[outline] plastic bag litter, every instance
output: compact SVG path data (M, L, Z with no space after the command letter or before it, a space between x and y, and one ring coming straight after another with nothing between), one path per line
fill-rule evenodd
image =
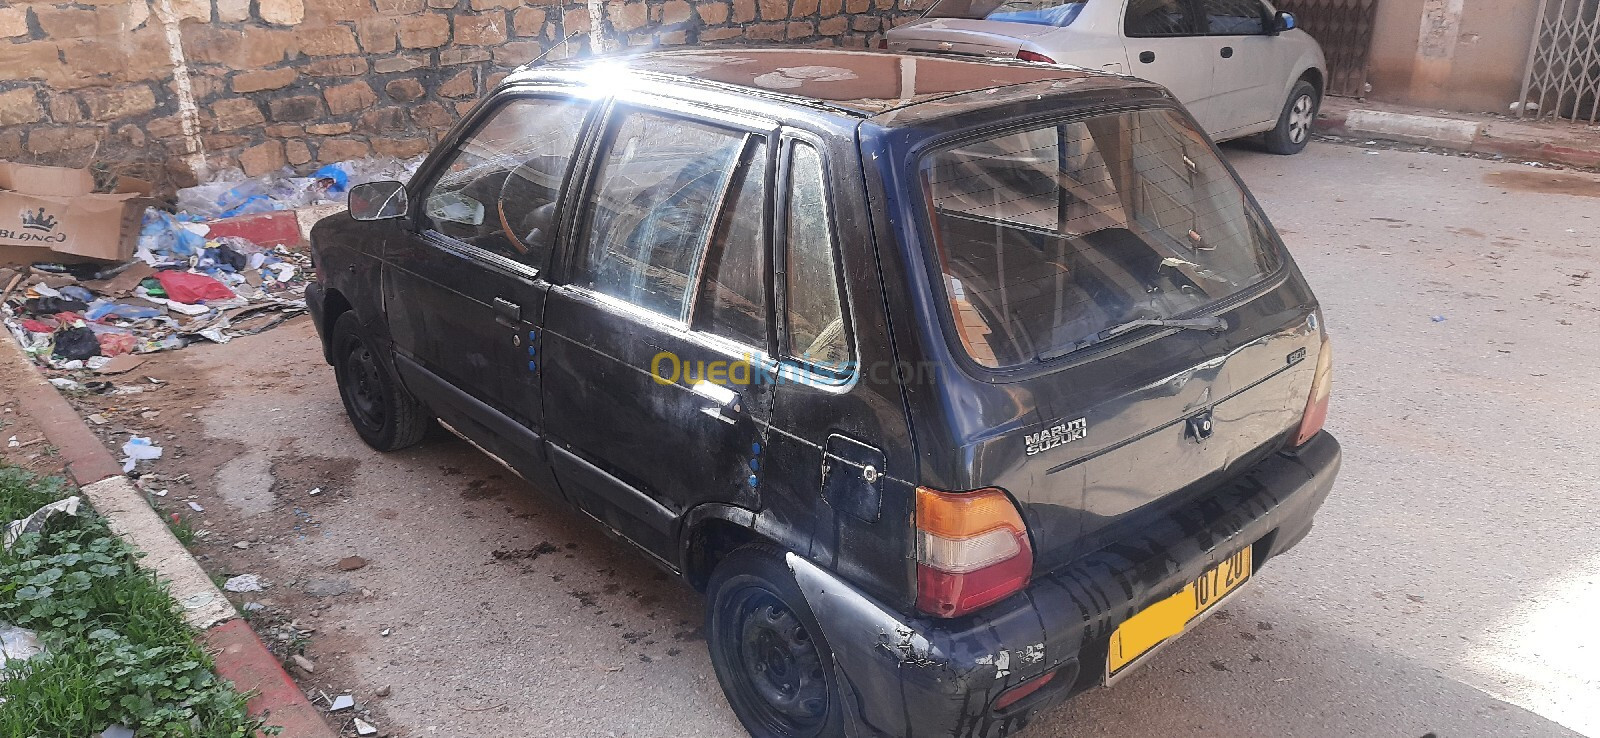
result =
M35 631L0 622L0 666L9 661L26 661L44 652L44 647ZM0 680L4 680L4 674L0 671Z
M190 272L162 271L155 276L165 291L169 300L187 304L199 303L203 301L228 300L238 296L225 285L211 277Z
M160 317L163 313L158 308L103 301L91 306L84 316L89 320L96 321L109 316L129 320L140 320Z
M125 455L123 462L123 469L125 473L133 471L137 462L141 460L152 460L161 458L163 451L162 447L151 445L150 439L145 437L133 436L122 446L122 450Z
M223 585L223 589L229 592L242 593L263 591L263 586L259 579L259 575L253 574L242 574L226 580Z
M66 360L85 360L91 357L101 355L100 343L95 333L87 328L71 328L58 332L55 336L55 343L53 356Z
M23 534L41 532L49 518L62 513L72 516L77 516L81 500L80 496L73 496L44 505L27 517L7 523L2 546L7 552Z

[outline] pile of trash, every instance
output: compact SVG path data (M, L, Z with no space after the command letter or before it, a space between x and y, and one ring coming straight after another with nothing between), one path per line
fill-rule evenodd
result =
M311 267L309 255L280 244L259 244L237 236L212 235L209 220L342 201L347 188L366 181L409 178L421 159L404 162L391 158L328 164L307 177L294 176L292 169L247 180L237 170L220 173L212 182L178 191L178 213L152 208L145 209L133 261L114 265L37 263L18 269L0 268L0 311L8 330L37 364L55 369L115 372L116 357L177 349L201 340L218 343L267 330L305 311L304 293Z
M347 188L363 183L388 180L407 181L424 159L419 156L405 161L390 157L346 161L325 165L308 176L299 176L290 168L249 179L237 168L221 170L207 183L179 190L177 196L177 212L204 219L224 218L342 201Z

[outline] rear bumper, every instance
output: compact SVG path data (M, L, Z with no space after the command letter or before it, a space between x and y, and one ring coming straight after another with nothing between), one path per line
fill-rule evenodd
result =
M835 655L836 668L852 708L851 735L930 736L999 736L1021 727L1034 714L1103 681L1109 638L1115 628L1142 608L1169 596L1236 549L1254 543L1257 567L1299 542L1310 530L1314 514L1332 488L1342 458L1338 442L1325 432L1297 450L1273 455L1249 471L1140 531L1140 537L1085 556L1069 567L1036 578L1026 590L973 616L952 620L906 617L872 600L826 571L791 553L789 564ZM991 709L995 698L1015 685L1054 670L1049 685L1000 712Z

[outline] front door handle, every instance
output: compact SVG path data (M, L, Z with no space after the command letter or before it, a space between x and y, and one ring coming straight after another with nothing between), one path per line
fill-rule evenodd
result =
M497 297L493 299L493 306L497 315L502 316L513 321L521 320L521 306L511 301Z
M1139 55L1139 61L1146 64L1153 63L1156 58L1155 52L1146 50Z
M1233 47L1226 46L1221 48L1221 55L1223 59L1232 58L1234 54L1234 50Z

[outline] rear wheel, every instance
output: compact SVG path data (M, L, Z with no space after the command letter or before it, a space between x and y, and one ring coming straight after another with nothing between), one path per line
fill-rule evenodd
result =
M1311 138L1312 127L1320 105L1320 96L1315 86L1302 79L1293 88L1281 113L1277 126L1265 135L1266 148L1273 153L1283 155L1292 155L1304 150Z
M832 655L811 612L779 553L768 546L747 546L730 554L715 570L710 583L707 622L708 647L718 679L736 715L754 738L810 738L843 734L843 705L832 671Z
M394 451L417 444L427 432L431 418L425 407L394 381L382 364L359 319L352 311L345 311L335 322L333 337L333 353L335 373L341 399L351 422L358 434L370 446L380 451Z

